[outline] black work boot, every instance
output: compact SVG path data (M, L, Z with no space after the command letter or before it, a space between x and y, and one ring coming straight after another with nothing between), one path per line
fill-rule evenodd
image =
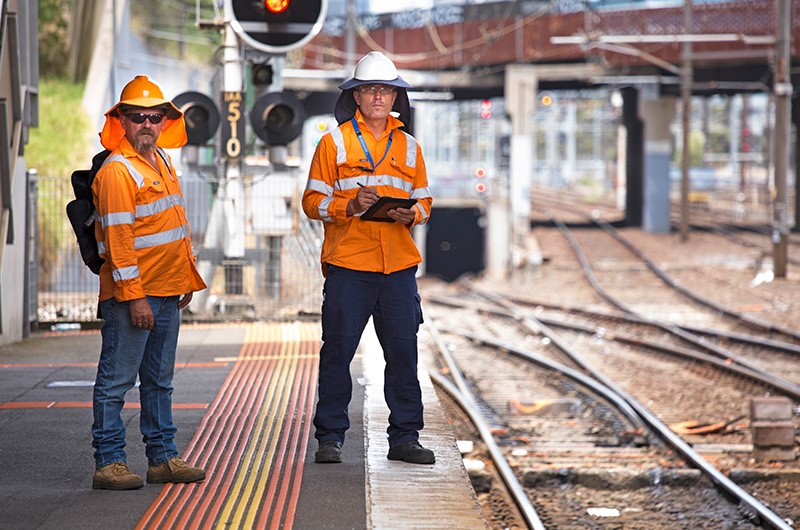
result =
M341 453L342 443L332 440L321 441L315 456L315 463L342 463Z
M390 448L387 457L390 460L401 460L409 463L422 464L435 464L435 457L432 451L423 447L416 439L397 446Z

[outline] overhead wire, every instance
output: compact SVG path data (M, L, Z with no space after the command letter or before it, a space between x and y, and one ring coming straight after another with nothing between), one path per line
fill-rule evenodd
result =
M396 63L427 61L458 53L467 52L474 48L483 47L488 48L491 43L508 34L515 32L531 24L536 20L553 10L546 10L541 12L525 16L511 23L484 33L479 37L448 47L442 40L438 32L438 27L429 16L425 26L437 51L400 54L394 53L378 42L372 35L369 28L364 24L356 20L356 33L371 50L379 51L387 55ZM344 59L351 59L345 51L312 44L306 46L313 51ZM519 0L512 0L506 8L505 13L500 17L501 21L510 17L512 10Z

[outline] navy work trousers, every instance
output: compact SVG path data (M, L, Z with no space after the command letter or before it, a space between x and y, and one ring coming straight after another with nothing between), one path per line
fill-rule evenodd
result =
M316 439L320 441L335 440L343 444L346 430L350 427L348 408L352 392L350 365L368 320L372 317L378 339L381 345L386 363L384 375L384 396L390 411L387 433L391 447L418 439L419 432L423 427L423 408L417 370L417 334L422 318L420 301L415 276L417 266L390 274L359 271L328 265L324 287L322 311L322 345L320 353L318 400L314 421Z

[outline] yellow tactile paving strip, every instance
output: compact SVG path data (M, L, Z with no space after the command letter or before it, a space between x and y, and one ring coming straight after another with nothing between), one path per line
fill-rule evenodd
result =
M309 436L310 424L304 422L313 407L320 333L318 323L257 323L246 325L245 336L239 356L233 360L231 371L189 445L185 458L188 463L206 468L208 477L203 483L183 485L169 484L138 523L137 528L227 528L291 528L301 484L304 457Z

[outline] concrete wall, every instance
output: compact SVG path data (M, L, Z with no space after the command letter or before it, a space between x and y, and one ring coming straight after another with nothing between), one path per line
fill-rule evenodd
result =
M24 292L26 288L25 280L25 269L27 265L25 249L25 228L27 220L26 176L25 159L19 158L13 181L13 243L5 246L2 267L0 271L0 307L2 311L2 332L0 336L0 345L22 340L28 323L23 304Z
M24 303L26 258L27 188L24 148L28 141L30 127L38 125L38 0L12 0L7 2L0 2L0 27L4 28L0 42L0 136L2 143L0 155L0 326L0 345L21 340L29 332L28 317Z

